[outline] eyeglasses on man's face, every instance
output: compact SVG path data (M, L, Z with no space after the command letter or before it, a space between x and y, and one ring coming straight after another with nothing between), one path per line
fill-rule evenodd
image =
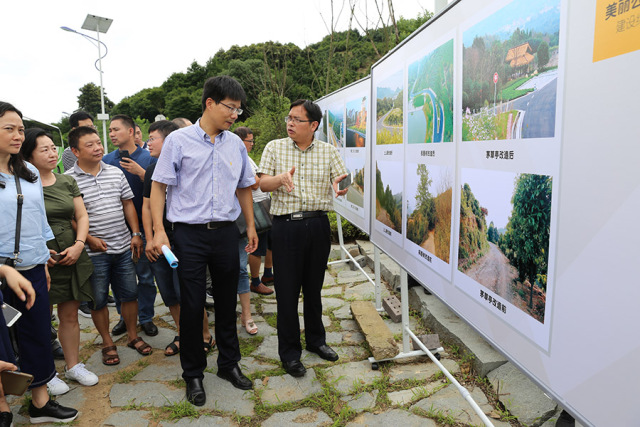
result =
M315 120L302 120L296 117L287 116L284 118L285 122L285 123L289 123L298 124L305 122L312 122Z
M243 114L243 109L230 106L222 102L220 102L218 103L228 108L229 109L231 114L236 113L238 116Z

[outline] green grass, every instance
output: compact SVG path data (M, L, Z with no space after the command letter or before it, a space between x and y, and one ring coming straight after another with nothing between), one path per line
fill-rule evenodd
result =
M183 418L197 418L200 414L192 404L185 400L181 400L183 401L168 404L163 407L168 413L169 419L173 420L177 420Z
M256 335L249 338L239 338L241 357L247 357L261 345L265 337L260 335Z

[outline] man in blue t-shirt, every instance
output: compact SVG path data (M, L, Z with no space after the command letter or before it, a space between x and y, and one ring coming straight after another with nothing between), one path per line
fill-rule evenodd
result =
M143 185L145 171L148 166L157 162L155 158L151 157L149 152L135 145L135 123L132 118L126 115L115 115L112 119L109 126L109 135L112 142L118 149L104 156L103 161L108 164L115 166L122 170L134 194L133 202L137 213L144 247L147 246L142 224ZM138 280L138 319L141 326L146 335L153 336L158 335L158 330L152 321L154 314L154 305L157 291L148 259L144 251L136 263L136 272ZM125 332L126 328L122 319L118 323L112 330L113 335L119 335ZM120 312L119 302L117 302L118 313Z

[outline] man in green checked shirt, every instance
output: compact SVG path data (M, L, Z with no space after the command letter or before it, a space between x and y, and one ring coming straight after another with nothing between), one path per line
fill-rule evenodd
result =
M317 354L325 360L336 361L339 357L326 343L326 335L322 320L322 307L321 292L330 249L331 235L327 212L332 209L332 198L346 194L348 189L338 190L338 183L347 176L347 170L337 149L328 143L316 140L314 134L322 118L322 112L318 105L308 100L297 100L291 104L289 115L285 119L289 137L269 142L264 150L259 170L261 191L272 192L271 213L274 217L272 230L274 277L277 305L278 352L285 371L295 377L303 376L306 370L300 359L302 350L297 306L301 289L304 295L304 316L306 349Z

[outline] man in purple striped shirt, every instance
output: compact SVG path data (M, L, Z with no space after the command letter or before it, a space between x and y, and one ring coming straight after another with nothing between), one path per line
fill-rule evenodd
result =
M154 173L150 201L154 234L153 246L159 255L163 245L170 246L162 221L166 191L167 220L173 223L175 251L179 260L178 273L180 284L181 301L180 322L181 362L188 401L198 406L205 405L206 397L202 382L206 359L202 344L203 340L202 327L205 297L206 267L210 269L213 280L213 293L215 304L215 333L219 351L217 375L231 382L235 387L247 390L252 388L252 383L239 369L240 352L236 326L236 298L239 270L238 242L239 232L234 222L242 212L246 219L248 242L246 251L250 253L256 250L258 240L254 225L252 196L250 186L256 183L244 144L240 138L228 130L242 112L241 106L246 98L244 90L236 80L225 75L207 79L204 85L202 100L203 115L195 124L175 131L167 136Z

